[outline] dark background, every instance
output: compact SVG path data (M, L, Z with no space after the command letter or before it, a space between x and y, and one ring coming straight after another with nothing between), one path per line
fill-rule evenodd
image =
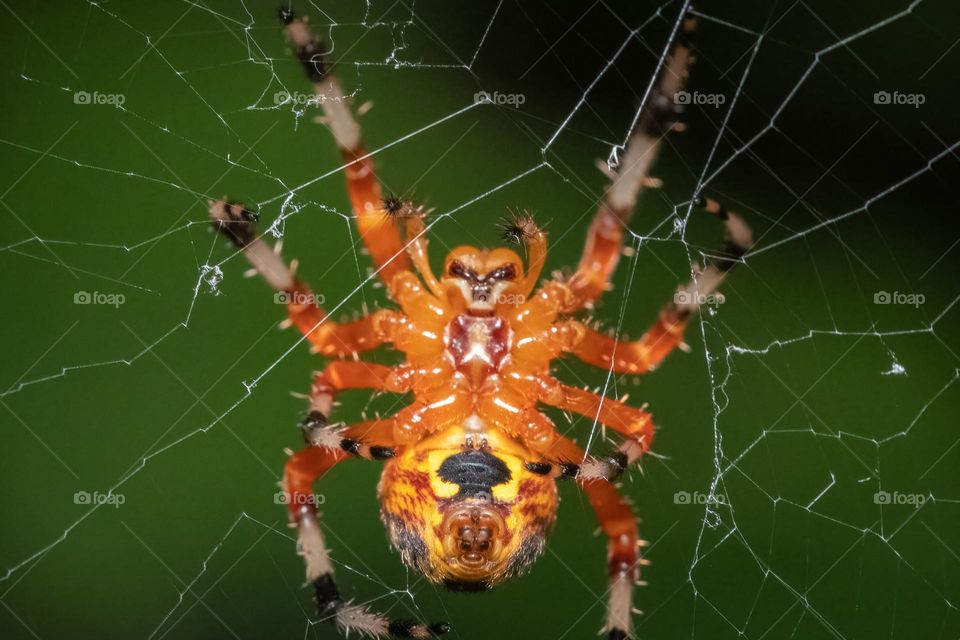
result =
M272 2L18 2L1 3L0 262L3 287L0 478L0 636L17 637L332 638L331 628L315 625L284 507L273 502L287 447L299 447L298 424L311 371L322 365L292 333L275 329L284 314L263 282L240 277L247 266L207 230L206 199L229 194L260 210L263 229L276 220L285 250L338 318L384 302L352 233L338 155L327 131L272 96L309 89L282 36ZM689 328L690 353L676 353L652 376L615 378L570 361L556 366L558 377L649 403L660 428L653 456L624 480L650 546L636 634L643 638L956 638L960 633L960 585L957 271L958 87L960 21L949 1L704 3L689 91L724 95L724 105L690 107L655 169L665 188L645 194L632 224L636 257L623 260L612 291L594 313L603 326L637 337L721 234L714 221L687 206L698 188L742 213L756 229L757 249L723 287L726 299ZM385 186L435 208L434 260L457 243L497 244L496 222L509 210L530 210L551 234L550 270L575 263L605 178L594 166L623 141L681 7L675 3L411 2L295 4L333 44L338 73L358 103L375 102L362 124ZM604 545L589 509L573 485L563 487L558 529L532 574L487 595L449 595L405 571L385 540L375 502L376 465L343 464L320 483L325 523L345 594L397 614L452 621L457 638L593 638L603 619ZM347 421L395 408L398 398L345 393L338 417ZM521 107L470 106L479 90L525 96ZM561 429L586 444L592 422L551 413ZM922 106L875 104L877 91L923 95ZM75 504L75 494L112 489L120 506ZM73 304L80 291L124 295L119 306ZM75 103L77 91L124 95L123 106ZM875 305L878 292L924 295L923 304ZM713 486L721 505L682 504L678 491L698 502ZM911 503L877 505L880 490Z

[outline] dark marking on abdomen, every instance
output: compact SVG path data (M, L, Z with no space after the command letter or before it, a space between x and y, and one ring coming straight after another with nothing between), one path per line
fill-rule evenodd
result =
M474 496L480 494L491 494L493 487L505 483L510 480L511 474L505 462L499 458L486 451L465 451L446 458L440 466L438 472L439 477L445 481L456 484L460 487L458 497Z

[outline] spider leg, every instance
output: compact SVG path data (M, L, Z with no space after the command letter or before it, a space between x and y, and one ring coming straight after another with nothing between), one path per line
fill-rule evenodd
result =
M308 447L290 456L285 466L284 485L290 511L291 525L298 528L298 551L304 557L307 581L312 585L319 614L322 620L332 621L342 633L347 634L351 631L377 638L391 636L395 637L428 638L437 636L449 631L449 625L442 623L427 624L390 619L361 605L355 605L343 599L336 584L330 553L317 519L316 501L313 497L312 484L332 467L346 458L348 454L340 448ZM361 423L344 431L346 437L357 439L375 430L385 447L393 444L376 422Z
M284 484L287 495L292 526L298 527L298 548L305 561L307 579L313 586L318 612L323 619L331 619L344 634L354 630L370 636L431 637L447 631L447 625L426 625L390 620L363 607L344 602L336 585L328 548L318 524L316 504L312 491L312 484L331 467L350 456L375 460L384 460L394 457L397 445L393 433L394 419L367 421L345 428L330 425L327 419L337 392L341 390L364 388L402 392L408 389L409 371L402 366L394 368L357 361L334 361L315 376L311 389L309 414L303 423L304 434L310 446L291 456L285 467Z
M257 235L256 226L257 215L248 210L240 203L222 199L215 201L208 201L210 218L213 228L233 243L235 247L241 251L257 273L266 280L271 287L278 292L292 291L296 284L294 270L284 262L281 256L262 237Z
M612 480L620 476L625 469L649 450L654 436L653 417L643 409L632 407L620 401L581 389L560 383L551 378L544 377L540 402L596 420L601 424L623 435L625 439L616 452L608 456L596 457L584 457L579 465L566 460L560 467L561 475L571 476L583 480L603 479Z
M659 77L659 83L652 88L639 114L636 127L613 174L611 182L589 228L583 254L576 271L568 281L576 299L565 312L573 312L593 304L607 288L621 254L624 229L630 222L639 195L650 180L649 171L657 157L666 134L675 128L677 111L675 95L683 88L693 56L690 40L696 28L696 18L688 14L682 18L678 34Z
M634 585L639 579L639 567L641 563L638 550L639 542L636 520L630 506L614 485L602 480L588 480L580 483L598 518L601 528L608 539L608 569L609 581L607 619L604 630L609 640L625 640L630 637L632 626L633 596Z
M638 550L642 543L638 536L637 523L630 505L613 484L607 480L598 478L586 478L581 475L577 478L577 482L586 495L598 518L602 530L608 539L608 569L610 584L607 594L608 599L607 617L604 630L607 640L625 640L630 637L632 628L631 615L633 608L633 589L640 576L640 566L646 562L640 559ZM550 454L559 458L570 460L590 460L581 447L561 435L556 441Z
M315 95L324 113L323 120L330 130L340 151L345 167L348 193L357 223L358 231L383 281L389 285L394 275L410 268L410 263L394 221L385 208L372 157L363 146L359 125L350 109L350 100L336 76L331 71L323 42L311 30L305 18L297 18L291 10L282 9L280 15L288 38L296 48L296 54L313 86Z
M656 366L676 347L682 343L684 331L691 315L715 292L726 277L753 245L752 231L742 218L711 199L697 199L696 204L723 220L727 238L722 252L707 257L705 267L696 271L693 280L677 289L673 300L661 310L657 320L638 341L620 341L613 337L601 334L575 321L567 323L584 336L569 351L585 362L620 373L638 374L647 372Z
M369 444L366 438L356 438L356 430L350 433L330 425L329 418L337 392L346 389L369 389L402 393L410 389L410 370L402 365L394 368L360 361L336 361L328 364L321 372L317 373L311 387L309 412L302 424L305 439L308 444L342 451L362 458L383 460L395 456L395 450L391 447ZM381 421L385 425L392 425L392 420ZM376 439L383 440L382 433Z
M275 301L285 303L290 323L294 325L310 340L314 351L324 355L341 357L373 349L388 341L395 327L403 323L403 316L391 310L381 310L353 322L337 323L328 320L325 312L317 304L318 298L309 286L295 277L294 269L286 264L278 253L262 237L257 235L255 227L255 216L238 203L220 200L210 203L210 214L214 227L240 250L258 273L277 291Z

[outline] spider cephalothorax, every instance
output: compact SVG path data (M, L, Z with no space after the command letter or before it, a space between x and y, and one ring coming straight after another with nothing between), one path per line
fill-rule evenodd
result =
M593 220L580 263L571 276L538 283L547 255L547 237L530 216L521 215L501 227L504 241L523 246L526 264L514 250L459 247L449 253L439 278L430 270L423 210L398 196L383 199L371 156L362 147L359 128L335 74L321 52L326 50L304 22L287 9L280 14L340 149L357 228L397 310L382 309L350 323L334 323L314 304L311 290L254 231L255 217L237 203L210 202L214 225L241 250L252 265L287 302L288 322L302 331L318 354L334 359L314 378L303 433L308 446L290 457L283 476L292 519L320 615L342 629L370 635L426 638L448 631L448 625L393 621L341 597L312 496L312 483L334 465L350 457L386 461L379 487L382 520L403 561L431 580L457 590L482 591L526 570L543 551L558 508L556 480L570 477L582 488L608 539L608 606L605 630L608 640L622 640L631 634L632 590L641 566L636 520L612 482L649 449L655 431L647 411L558 381L551 373L551 362L567 354L620 375L649 372L681 343L685 326L705 295L715 290L752 244L750 228L735 214L699 195L692 201L724 221L728 239L723 256L711 256L639 340L625 342L599 333L571 316L592 306L608 287L621 253L623 235L642 187L654 184L646 174L676 116L669 98L682 88L691 57L692 16L678 16L660 81L638 113L637 124ZM394 415L341 428L328 421L337 393L346 388L411 394L410 403ZM593 457L560 433L540 409L541 404L584 416L621 436L621 444L610 454ZM392 367L361 361L359 354L387 344L404 353L403 363Z

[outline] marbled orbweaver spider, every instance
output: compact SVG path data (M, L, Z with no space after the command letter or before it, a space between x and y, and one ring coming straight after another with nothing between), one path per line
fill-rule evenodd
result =
M530 217L520 217L505 226L504 239L525 246L526 264L514 250L460 246L448 254L439 278L430 270L422 211L410 202L382 196L372 159L361 143L360 130L339 82L322 55L324 47L302 19L282 9L284 29L306 71L343 159L349 196L360 235L397 310L382 309L350 323L333 323L314 302L311 290L254 230L254 217L238 203L211 201L210 212L215 227L232 241L271 286L286 295L289 322L300 329L319 354L333 359L314 379L303 429L308 446L290 457L283 476L292 518L321 617L333 621L340 630L382 636L426 638L448 631L447 625L397 621L344 601L334 581L333 567L311 499L313 481L348 457L386 461L378 488L383 522L404 563L422 572L430 580L460 591L485 590L526 570L542 553L558 507L556 479L571 478L583 489L608 539L609 592L605 633L608 640L621 640L631 635L632 592L641 566L636 520L612 482L649 449L655 430L647 411L560 382L550 374L551 361L566 354L617 373L644 374L681 343L685 327L704 295L712 292L752 245L752 233L743 220L714 201L697 198L694 202L723 220L728 237L724 251L708 260L638 341L620 341L597 332L571 316L591 306L607 288L621 254L623 234L665 135L677 127L674 95L682 89L693 56L690 41L696 22L691 15L680 15L673 26L672 45L593 220L579 265L570 277L538 282L547 257L547 236ZM329 422L335 396L346 388L413 394L412 403L394 415L341 428ZM611 455L591 456L557 431L537 405L544 405L587 416L622 436L623 442ZM387 344L406 354L404 363L394 367L364 362L356 355Z

